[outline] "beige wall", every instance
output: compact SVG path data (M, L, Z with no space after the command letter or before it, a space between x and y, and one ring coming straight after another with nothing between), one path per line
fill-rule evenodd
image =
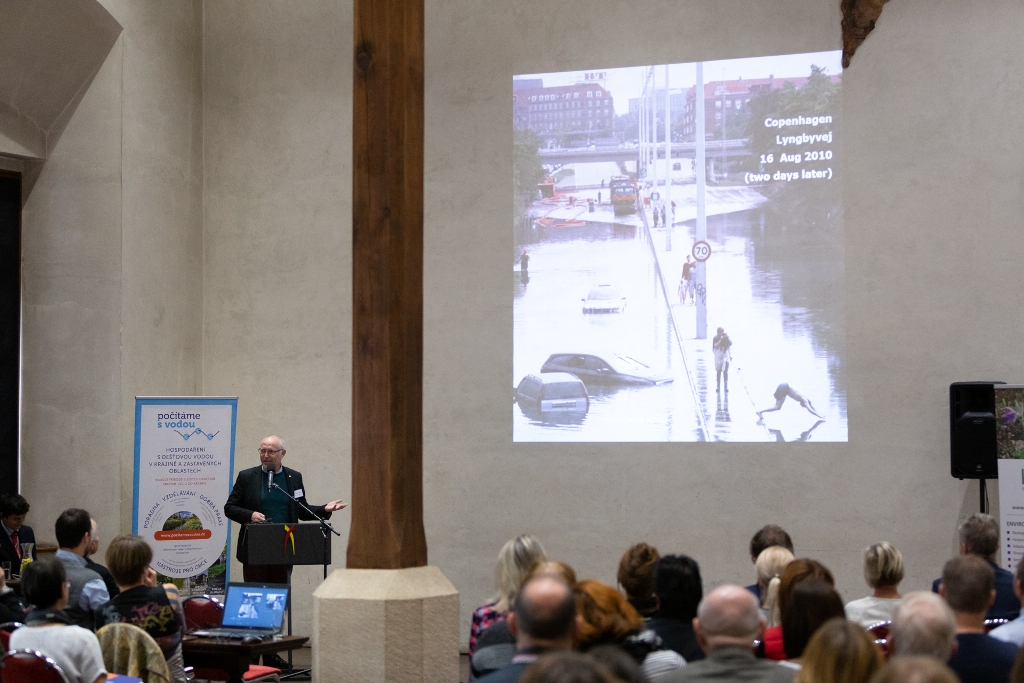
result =
M750 535L765 522L778 522L793 533L799 555L816 556L836 571L839 588L847 599L864 595L860 550L874 540L891 539L907 556L907 589L926 587L951 552L958 516L977 509L977 487L948 477L947 386L952 381L983 377L1023 381L1020 267L1024 252L1018 221L1024 211L1021 58L1015 44L1024 9L1018 2L994 2L966 20L956 2L891 3L844 77L846 233L850 440L848 444L515 444L511 440L511 286L505 273L511 246L510 78L515 74L834 49L840 47L838 4L792 0L685 0L488 3L455 0L429 3L427 17L425 497L429 555L461 591L465 638L469 612L490 596L494 558L505 540L525 531L538 535L553 557L571 562L582 575L613 582L618 558L631 543L644 539L666 552L686 552L700 561L706 586L754 579L746 550Z
M308 500L318 503L350 495L351 239L351 4L332 0L218 1L205 4L206 31L204 100L205 182L204 390L211 395L239 395L236 471L258 464L257 448L262 437L275 432L287 441L286 464L302 472ZM323 577L319 567L303 567L293 573L296 633L309 633L313 589ZM333 539L335 566L343 566L348 530L348 512L333 515L342 537ZM233 561L232 577L241 577L240 565Z
M891 3L844 78L846 233L850 443L792 446L661 444L511 444L511 299L505 273L511 242L509 80L518 73L831 49L840 46L835 4L784 0L651 0L642 3L443 0L427 6L426 294L424 452L425 510L430 557L462 592L463 619L490 594L494 558L504 540L524 531L540 536L552 556L574 563L581 575L612 581L620 552L640 538L700 560L707 585L752 579L745 546L756 527L773 520L793 532L799 552L831 565L846 598L861 596L860 548L885 537L905 550L909 588L924 588L952 550L956 520L976 506L977 487L948 478L947 383L984 377L1023 380L1019 216L1024 214L1021 58L1016 47L1024 7L1008 0L992 2L965 21L959 2ZM240 396L237 469L253 463L258 439L273 431L287 438L289 464L304 473L310 498L318 502L349 493L351 322L350 248L351 4L332 0L241 2L139 3L107 2L125 32L87 93L33 189L25 213L25 488L42 536L61 507L85 504L111 529L130 525L128 487L109 495L110 472L130 482L131 397L136 393L200 393ZM314 567L296 573L296 630L307 631ZM74 472L74 479L54 485L57 472ZM337 559L344 555L345 536L334 544ZM347 533L345 512L334 518Z
M104 6L125 29L74 113L29 194L24 213L24 287L23 492L32 504L32 522L40 539L53 540L53 521L62 509L72 506L87 508L98 520L104 541L131 528L134 395L201 394L202 277L201 4L198 0L147 3L110 0Z

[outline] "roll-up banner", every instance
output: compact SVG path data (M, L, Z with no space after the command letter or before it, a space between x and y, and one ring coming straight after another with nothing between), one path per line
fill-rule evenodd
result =
M997 447L999 486L999 500L1001 529L1000 545L1002 549L1002 563L1004 568L1013 571L1024 555L1024 385L995 385L995 409L997 424Z
M154 550L152 566L162 581L172 581L189 592L222 594L228 582L228 544L230 537L230 523L222 509L231 489L237 413L237 397L136 397L134 445L133 532L145 538Z

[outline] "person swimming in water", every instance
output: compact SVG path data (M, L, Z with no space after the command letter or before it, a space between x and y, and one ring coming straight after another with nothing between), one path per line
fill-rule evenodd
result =
M779 384L774 394L776 401L775 407L757 411L759 418L763 417L763 413L776 411L780 410L787 397L797 401L799 405L818 418L824 419L824 416L818 413L814 408L810 400L806 398L797 390L786 383Z

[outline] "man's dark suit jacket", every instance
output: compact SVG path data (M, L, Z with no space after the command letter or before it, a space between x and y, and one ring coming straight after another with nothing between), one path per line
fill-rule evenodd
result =
M5 531L0 526L0 561L8 561L12 563L12 572L19 573L20 560L18 554ZM19 539L19 543L35 543L35 537L32 528L24 524L18 531ZM35 559L35 550L33 550L33 559Z
M1016 596L1013 589L1013 573L1000 567L995 563L988 561L994 573L994 588L996 592L996 597L995 601L986 614L986 619L1005 619L1012 620L1021 615L1021 602ZM937 594L942 580L940 577L933 582L932 591Z
M263 512L261 499L262 489L267 486L267 474L260 465L240 472L224 508L225 516L241 525L236 552L236 558L244 563L247 552L247 527L254 511ZM286 490L292 496L297 491L303 491L298 499L315 513L324 518L330 518L332 514L325 511L325 505L314 506L307 503L301 473L283 466L281 475L275 475L274 483ZM294 523L300 520L312 521L316 519L290 500L288 506L289 510L287 523Z

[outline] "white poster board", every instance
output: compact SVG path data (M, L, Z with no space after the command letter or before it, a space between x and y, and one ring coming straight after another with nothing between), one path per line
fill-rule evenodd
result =
M145 537L154 549L153 570L166 579L188 579L192 589L222 594L228 579L228 545L231 524L222 510L231 489L238 398L162 397L136 397L133 508L132 532Z
M1024 385L995 385L995 411L997 423L997 447L999 486L1000 524L1000 545L1002 549L1002 566L1012 572L1024 556Z

